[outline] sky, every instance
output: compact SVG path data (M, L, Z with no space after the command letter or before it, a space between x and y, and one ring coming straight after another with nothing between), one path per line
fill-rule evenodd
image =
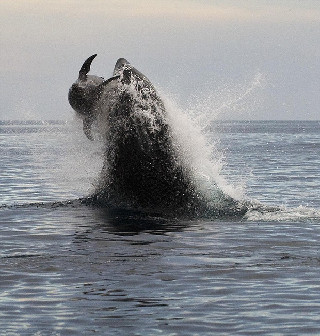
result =
M0 120L21 119L52 120L68 120L74 118L74 114L67 100L68 89L78 76L78 72L85 59L95 53L99 54L91 66L91 73L108 78L112 73L116 60L121 57L126 58L152 81L162 94L171 99L182 109L205 109L220 119L305 120L320 120L320 0L224 0L45 0L0 0L0 51L1 101Z

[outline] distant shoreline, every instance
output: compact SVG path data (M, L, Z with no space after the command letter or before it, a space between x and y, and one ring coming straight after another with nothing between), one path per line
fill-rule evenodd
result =
M61 125L69 123L74 121L73 119L61 120L60 119L54 120L46 120L32 119L28 120L20 119L22 120L16 119L12 120L8 119L8 120L4 119L6 120L0 120L0 125L13 125L17 124L22 125L44 125L48 124L53 125ZM239 122L247 123L268 122L280 122L284 123L289 122L301 122L305 123L314 122L320 122L320 119L312 119L308 120L300 119L283 119L275 120L259 119L249 120L251 119L246 120L236 119L216 119L218 120L214 120L214 122L222 123Z

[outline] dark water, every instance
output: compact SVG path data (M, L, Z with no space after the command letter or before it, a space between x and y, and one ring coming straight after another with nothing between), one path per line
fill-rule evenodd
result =
M223 171L226 181L239 182L246 186L246 197L282 208L272 211L250 211L245 218L230 220L183 220L154 217L131 212L100 209L84 206L77 202L65 202L87 195L101 166L101 148L97 144L86 141L80 130L72 123L10 123L1 122L0 127L0 148L1 160L0 203L4 205L0 210L1 235L0 260L0 335L320 335L320 253L319 249L320 227L320 122L220 122L209 132L213 140L220 139L219 148L225 154L227 165ZM45 204L39 202L63 202Z

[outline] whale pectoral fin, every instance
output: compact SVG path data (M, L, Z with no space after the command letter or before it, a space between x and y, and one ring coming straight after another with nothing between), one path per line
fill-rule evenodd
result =
M79 79L81 80L85 80L88 72L90 71L91 64L93 60L97 55L98 54L94 54L87 59L86 60L83 64L79 72Z
M88 116L83 119L83 129L84 133L88 139L92 141L94 140L91 130L92 125L93 121L93 118L90 116Z

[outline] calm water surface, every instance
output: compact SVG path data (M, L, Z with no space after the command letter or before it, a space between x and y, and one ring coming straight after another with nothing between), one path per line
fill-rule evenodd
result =
M76 202L65 203L88 194L101 167L101 147L84 139L80 127L71 123L30 124L0 123L1 180L0 185L1 206L0 211L1 238L0 253L0 335L320 335L320 253L319 249L320 227L320 122L223 122L210 131L213 139L220 138L219 148L226 156L225 178L231 182L244 181L247 197L269 205L282 206L276 211L252 211L242 220L183 220L159 218L130 212L91 208Z

